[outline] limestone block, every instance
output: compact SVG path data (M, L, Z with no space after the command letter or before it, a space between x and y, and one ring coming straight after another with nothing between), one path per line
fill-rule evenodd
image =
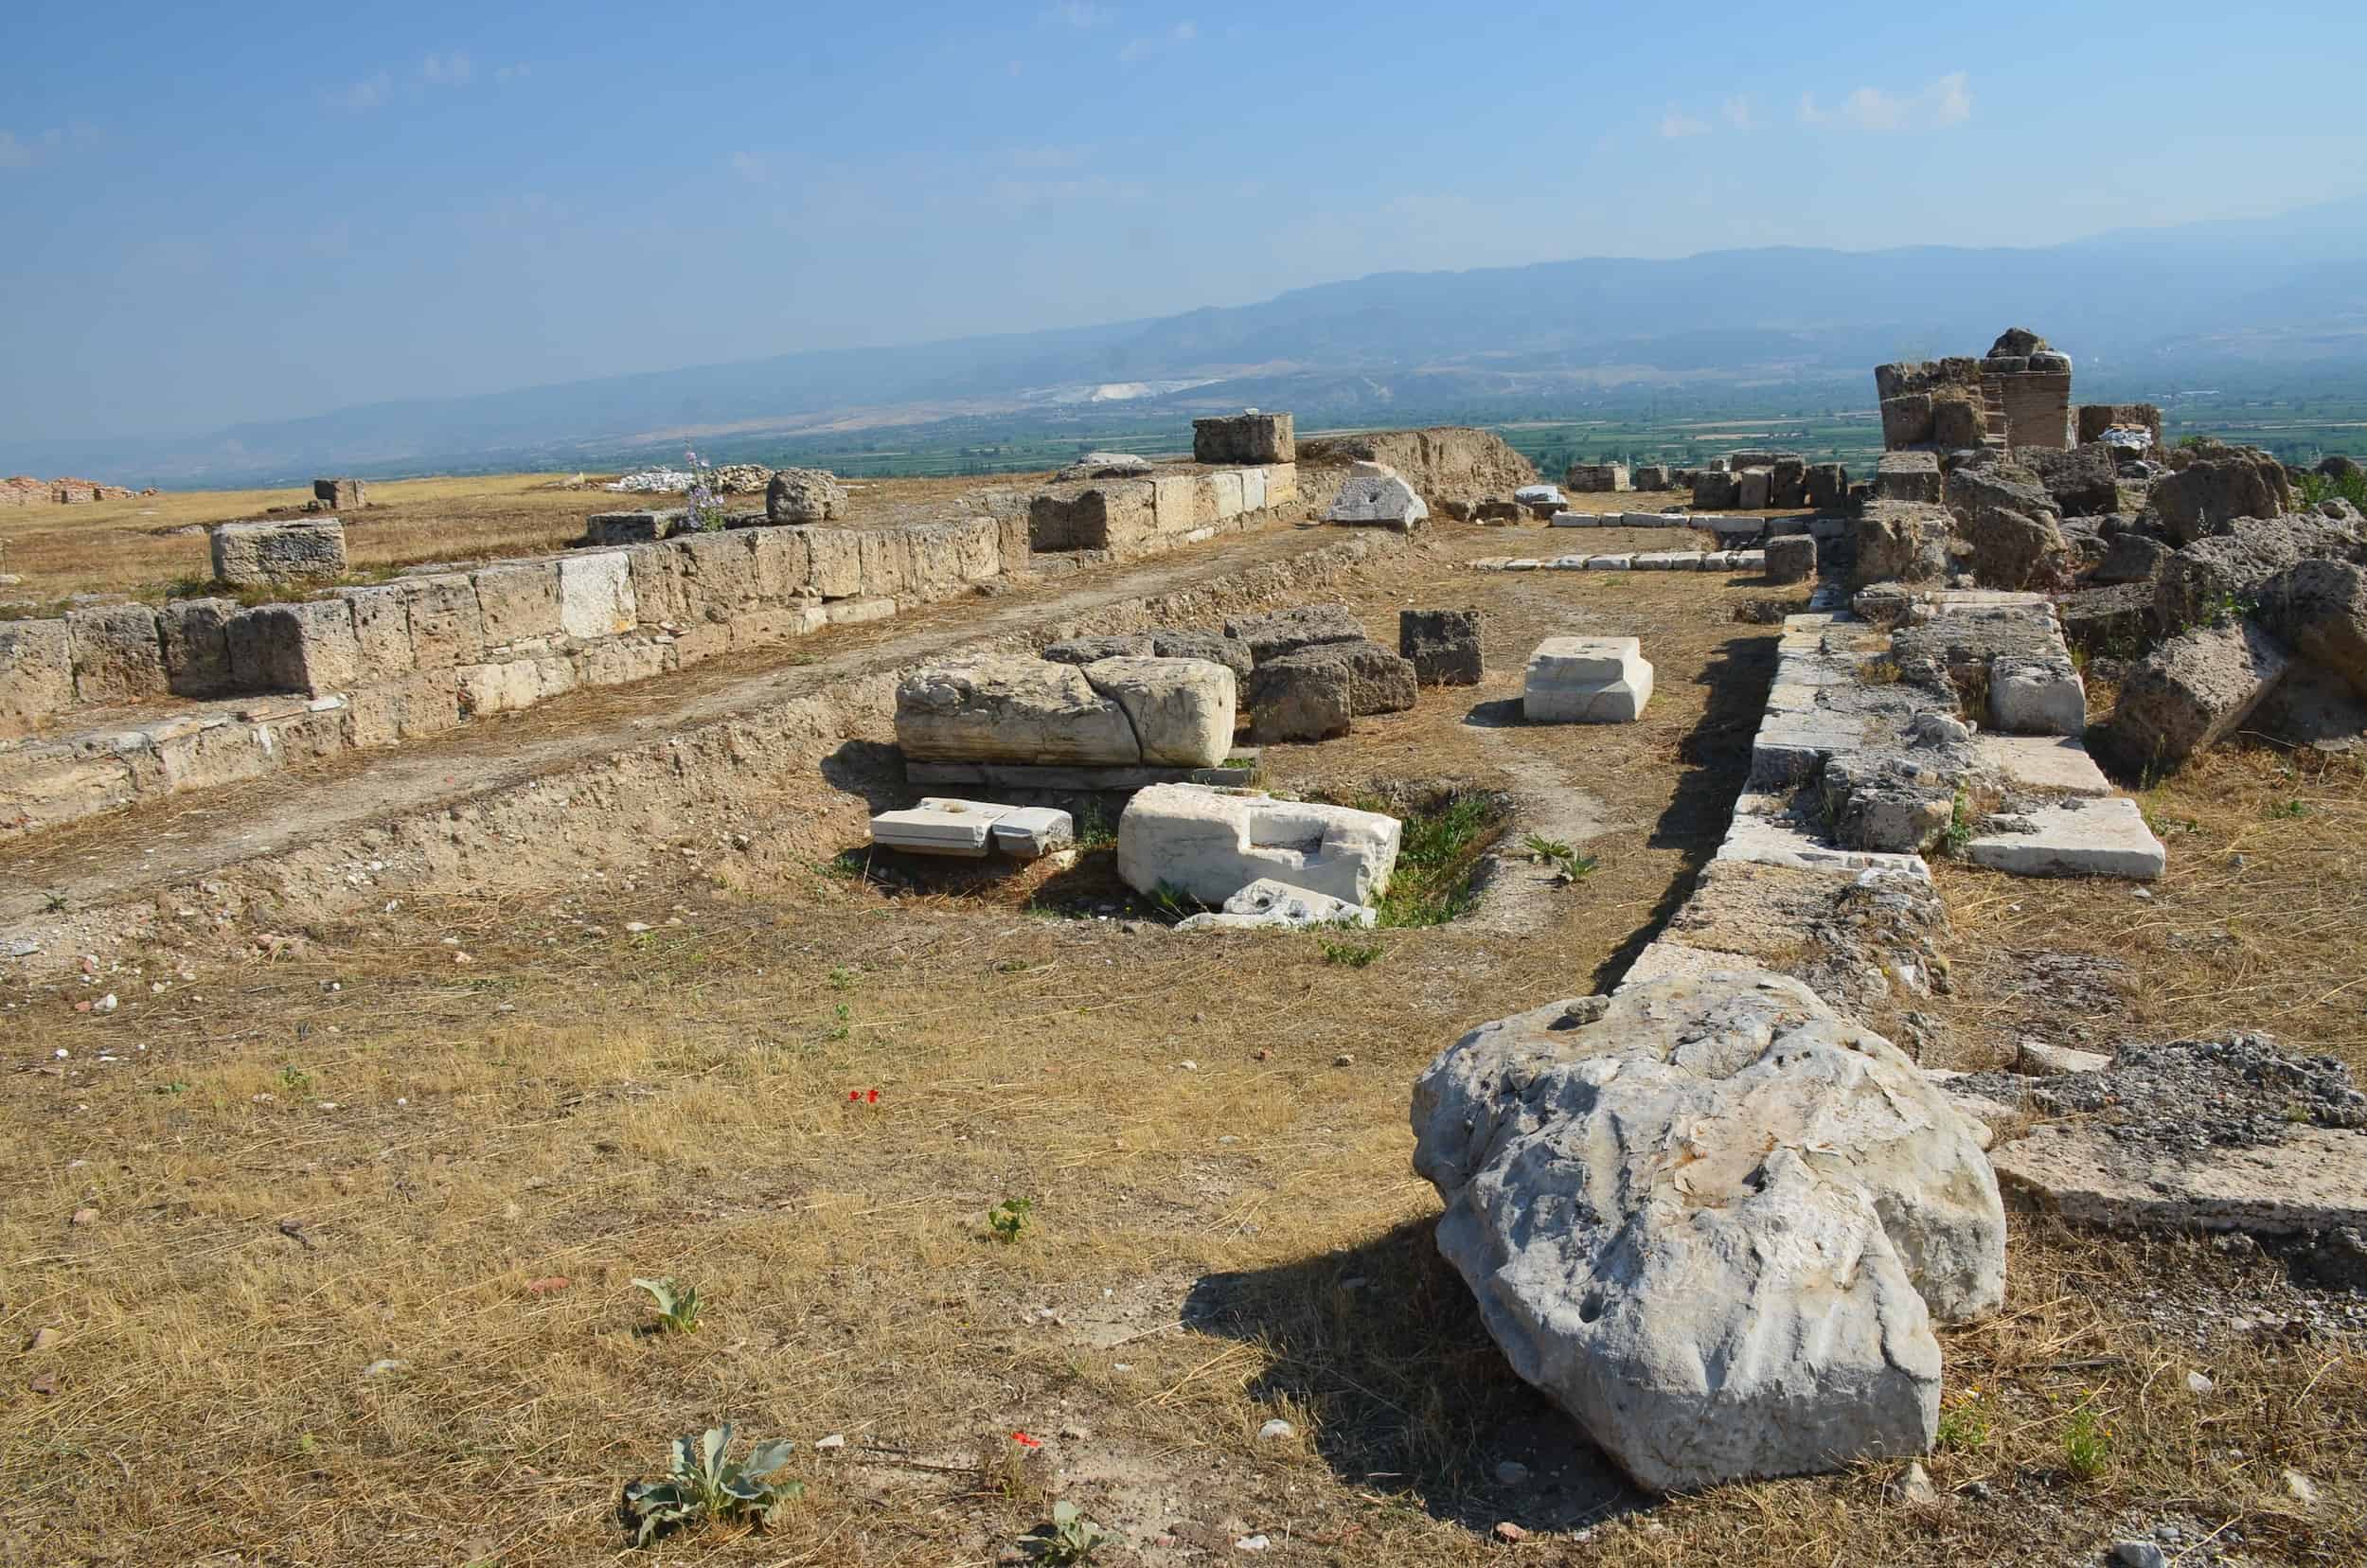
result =
M1016 515L996 517L995 522L998 534L998 556L1001 571L1007 574L1032 571L1030 528L1027 515L1023 512Z
M1545 639L1529 658L1524 677L1523 715L1530 722L1628 722L1639 718L1652 692L1653 668L1642 658L1637 637L1589 638L1562 637Z
M2106 738L2111 752L2130 773L2180 767L2196 752L2208 749L2239 726L2286 676L2291 661L2286 650L2268 633L2250 622L2232 622L2215 627L2199 627L2162 643L2127 679Z
M481 568L471 574L478 599L481 621L488 647L497 647L561 634L559 569L555 562L537 561L501 564Z
M992 846L999 854L1024 861L1033 861L1075 845L1074 820L1069 812L1049 808L1007 808L992 826Z
M1417 682L1428 685L1477 685L1484 675L1480 629L1480 612L1474 609L1456 610L1401 610L1399 614L1399 653L1414 665Z
M2107 876L2146 881L2158 879L2165 867L2165 848L2148 827L2139 805L2124 797L2097 799L2073 797L2029 811L1990 817L1982 833L1967 844L1965 854L1975 864L2023 876Z
M2066 658L1998 658L1990 661L1988 689L1989 721L1994 728L2008 735L2083 736L2087 727L2085 688L2075 667Z
M827 598L851 597L863 593L862 539L859 531L840 528L812 528L804 530L811 557L811 589Z
M336 579L347 570L347 543L341 520L333 518L230 523L216 526L209 537L214 579L231 586L257 586L283 582Z
M2000 1144L1991 1155L1999 1181L2018 1198L2076 1223L2117 1230L2146 1229L2187 1237L2198 1231L2239 1231L2257 1236L2296 1236L2345 1229L2367 1230L2367 1140L2352 1130L2298 1124L2276 1144L2213 1146L2201 1151L2116 1137L2104 1117L2040 1124L2026 1136Z
M28 735L53 715L74 704L72 641L63 619L0 620L0 738Z
M144 605L122 604L69 610L64 618L70 649L76 703L85 705L134 703L159 696L168 690L161 637L156 612Z
M1404 711L1415 707L1418 694L1418 675L1412 662L1368 639L1314 644L1274 660L1266 661L1267 665L1300 667L1314 662L1336 663L1349 670L1351 715L1360 716Z
M229 620L241 607L227 597L169 600L157 615L168 686L176 695L199 699L220 696L233 689L226 632Z
M1262 878L1248 884L1224 901L1221 911L1193 915L1177 923L1177 931L1300 929L1317 925L1371 928L1378 924L1379 910Z
M1767 577L1770 583L1792 584L1811 579L1816 576L1818 561L1817 542L1813 537L1803 534L1771 539L1766 546Z
M409 594L402 584L391 583L373 587L341 589L337 593L350 605L356 639L359 680L375 681L409 672L417 667L409 624Z
M638 623L638 614L629 555L621 550L574 552L560 561L558 578L560 628L569 636L585 639L604 638L631 632ZM759 561L771 563L776 581L786 579L792 553L802 570L804 553L801 543L793 550L785 544L758 553Z
M1320 643L1364 640L1364 629L1347 605L1336 603L1296 607L1265 615L1237 618L1224 624L1224 637L1245 644L1255 663L1285 655Z
M1626 987L1614 997L1558 1002L1482 1026L1434 1060L1414 1089L1415 1166L1446 1202L1437 1244L1473 1291L1484 1321L1518 1374L1552 1398L1639 1484L1656 1490L1684 1489L1925 1452L1937 1431L1942 1361L1931 1326L1991 1312L2003 1293L2004 1215L1976 1127L1888 1041L1844 1020L1798 980L1760 970L1714 970Z
M1000 525L991 516L974 516L941 525L956 558L958 577L962 582L976 582L999 576L1003 569Z
M992 827L1010 808L995 804L930 796L914 808L878 812L870 818L869 830L873 845L915 853L983 859L992 852Z
M1299 500L1296 462L1280 462L1265 466L1265 505L1270 508L1285 506Z
M1286 654L1261 662L1252 675L1247 698L1252 717L1252 739L1259 744L1317 741L1349 733L1354 713L1352 671L1345 663Z
M948 525L926 525L901 529L910 557L910 597L920 602L935 601L954 594L964 586L960 549ZM902 597L907 596L882 590L888 597Z
M844 515L848 500L847 492L830 472L819 469L791 468L774 472L766 487L766 517L775 524L807 524L824 522Z
M362 481L348 477L334 478L317 478L312 481L313 499L329 507L341 508L355 508L365 505L365 488Z
M1736 490L1735 506L1742 510L1768 509L1771 505L1771 473L1764 469L1747 469L1735 475Z
M740 531L703 531L685 535L665 546L676 550L682 568L685 618L724 622L757 600L757 588L755 559Z
M632 638L618 638L600 641L583 650L578 660L578 676L583 685L603 686L622 685L652 677L666 671L666 644Z
M1079 668L1024 657L994 657L956 666L926 667L907 673L898 684L896 722L897 739L908 760L1132 766L1142 759L1133 726L1119 702L1097 691Z
M818 601L809 605L752 609L741 612L724 625L729 647L736 650L772 646L814 633L828 625L828 608Z
M1325 519L1328 522L1354 525L1379 525L1406 532L1429 517L1428 507L1411 484L1386 464L1360 461L1353 463L1348 476Z
M1247 643L1219 634L1153 627L1139 633L1068 639L1046 646L1041 656L1055 662L1085 666L1111 657L1200 658L1232 669L1238 683L1246 681L1253 668L1253 656Z
M1098 550L1139 551L1164 526L1157 511L1153 480L1113 480L1053 485L1031 498L1029 516L1031 550L1038 551ZM1188 481L1174 490L1174 508L1183 508L1183 497L1198 494ZM1196 525L1178 524L1174 531Z
M920 598L912 536L908 530L896 528L853 530L861 564L861 592L863 596Z
M2358 692L2367 696L2367 569L2348 561L2309 558L2269 579L2260 592L2261 621L2303 656L2349 683Z
M832 627L865 623L892 617L897 612L898 600L877 597L832 600L824 607L826 622Z
M466 574L453 573L404 579L415 665L421 669L448 668L481 660L488 643L473 580Z
M1206 476L1210 488L1212 521L1220 522L1237 518L1246 508L1240 472L1234 470L1219 470Z
M1361 905L1372 903L1387 887L1398 849L1400 825L1396 818L1348 808L1277 799L1264 792L1175 783L1138 790L1120 818L1118 869L1127 884L1147 895L1165 885L1204 904L1219 906L1250 883L1264 878Z
M228 721L199 725L156 738L147 762L151 775L140 779L141 793L165 793L215 787L265 775L277 766L272 734L268 727Z
M1205 464L1289 464L1295 461L1294 417L1288 413L1247 413L1239 415L1194 419L1194 460Z
M1142 763L1155 766L1215 767L1230 754L1236 723L1236 685L1232 669L1200 659L1112 657L1079 668L1096 694L1117 703L1132 726Z
M462 716L471 719L528 708L541 700L543 684L537 661L531 657L466 665L454 671Z
M1263 466L1243 468L1237 472L1242 490L1242 509L1245 514L1259 512L1270 505L1267 490L1267 471Z
M1894 450L1929 443L1934 439L1934 408L1932 396L1927 392L1912 392L1880 399L1879 410L1885 447Z
M353 745L373 746L422 739L451 731L462 722L460 689L452 671L441 669L363 683L349 696L350 727Z
M1158 475L1149 481L1152 490L1155 525L1159 533L1171 535L1186 533L1214 524L1217 520L1216 491L1210 475L1195 472L1174 472Z
M52 741L0 749L0 825L21 830L35 830L80 820L131 804L135 793L129 758L112 750L93 750L69 743Z
M1983 732L1973 739L1975 763L1980 771L2009 793L2101 797L2111 793L2109 783L2079 739L2047 735L2001 735Z
M350 604L341 597L302 603L267 605L242 611L228 620L226 637L233 682L240 690L258 692L301 692L315 697L351 687L362 674L361 654Z
M657 542L670 537L682 528L687 516L685 508L634 510L593 515L587 519L586 540L594 546L618 546Z

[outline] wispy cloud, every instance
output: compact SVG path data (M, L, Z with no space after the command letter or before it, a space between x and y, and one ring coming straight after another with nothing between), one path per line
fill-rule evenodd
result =
M1117 58L1123 63L1134 63L1169 49L1188 44L1197 37L1196 25L1189 19L1175 24L1164 33L1140 36L1130 40L1119 49Z
M28 168L36 160L33 147L21 140L11 132L0 131L0 169Z
M743 150L731 152L726 161L732 171L751 183L761 184L769 182L771 172L768 160L759 154Z
M474 73L473 62L468 54L456 51L446 54L431 54L425 57L420 69L420 80L432 86L465 86L472 80Z
M1664 138L1675 139L1706 134L1712 127L1704 120L1678 110L1672 109L1664 115L1659 124L1659 134Z
M1045 13L1046 19L1082 29L1100 27L1114 20L1115 12L1108 7L1092 3L1088 0L1063 0L1063 3L1054 5Z
M1721 105L1720 113L1728 125L1736 132L1747 132L1755 129L1757 124L1752 100L1747 95L1728 98Z
M1968 120L1973 103L1967 72L1954 72L1941 78L1916 92L1901 93L1870 86L1860 87L1830 110L1819 105L1813 94L1803 95L1797 116L1803 124L1824 125L1872 133L1889 133L1949 128Z
M341 88L327 90L322 97L329 106L357 112L376 109L384 106L393 97L393 81L390 73L382 71Z

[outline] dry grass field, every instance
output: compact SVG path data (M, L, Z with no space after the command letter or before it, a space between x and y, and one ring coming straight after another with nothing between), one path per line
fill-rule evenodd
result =
M1659 1501L1625 1489L1550 1406L1511 1377L1429 1237L1437 1200L1409 1170L1408 1088L1433 1053L1483 1020L1613 984L1722 835L1772 667L1774 629L1735 615L1770 591L1746 579L1658 574L1471 575L1463 559L1537 547L1540 534L1442 526L1345 595L1383 637L1400 605L1475 603L1488 614L1488 686L1437 691L1335 743L1268 751L1269 782L1338 795L1415 786L1560 797L1597 869L1569 887L1513 871L1464 920L1372 935L1184 936L1113 897L1103 847L1068 873L968 880L856 856L866 803L816 778L790 782L774 855L655 843L574 884L498 900L458 890L225 952L134 954L80 988L2 995L0 1272L0 1563L986 1565L1067 1499L1116 1533L1108 1563L2091 1564L2117 1535L2174 1526L2180 1564L2367 1561L2367 1320L2247 1248L2084 1234L2018 1216L2003 1315L1946 1336L1949 1412L1927 1501L1897 1496L1904 1461ZM2367 778L2356 763L2233 751L2144 795L2173 856L2152 894L1944 868L1956 988L1928 1007L1949 1056L1971 1064L2024 1032L2103 1042L2245 1025L2367 1065ZM663 1470L667 1439L729 1418L747 1438L790 1437L803 1494L769 1530L695 1530L632 1554L614 1510L624 1483ZM1524 731L1496 722L1539 635L1636 633L1659 668L1659 695L1636 726ZM659 1332L636 1275L695 1283L705 1306L694 1332ZM2110 960L2102 987L2067 993L2030 962L2054 952ZM541 502L525 479L484 489L510 541ZM44 580L118 571L58 545ZM987 1219L1010 1198L1031 1205L1008 1240ZM126 1004L107 1015L71 1008L102 989ZM175 571L162 553L116 582Z
M289 515L311 499L309 488L270 490L183 491L85 505L37 507L0 512L0 570L25 579L5 596L44 606L78 593L120 593L150 598L203 590L211 573L207 526L273 514ZM557 551L583 536L583 520L592 512L679 504L679 497L622 495L572 485L573 474L522 474L367 483L367 506L338 513L346 526L349 561L359 579L429 561L472 561ZM959 478L876 481L856 485L850 495L852 524L886 508L954 495L978 482ZM761 495L732 497L735 506L761 508Z

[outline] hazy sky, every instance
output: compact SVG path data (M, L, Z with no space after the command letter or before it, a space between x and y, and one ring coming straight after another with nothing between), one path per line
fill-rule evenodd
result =
M22 438L187 431L399 397L467 392L786 352L1165 314L1366 273L1772 244L2040 243L2108 228L2261 213L2367 190L2367 122L2327 64L2367 57L2367 6L1998 1L1959 12L1884 4L1606 6L1269 3L625 4L616 0L369 6L246 0L237 6L6 0L0 19L0 422Z

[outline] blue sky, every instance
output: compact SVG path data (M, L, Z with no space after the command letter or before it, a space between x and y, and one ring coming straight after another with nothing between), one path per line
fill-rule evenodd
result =
M2367 191L2367 124L2343 87L2367 51L2367 7L1989 3L1967 11L1871 4L1612 6L1214 4L1192 0L983 4L409 4L394 8L254 0L233 7L8 0L0 25L0 424L25 438L182 432L400 397L476 391L788 352L1157 315L1382 270L1459 268L1595 255L1661 256L1759 244L2043 243L2109 228L2263 213Z

